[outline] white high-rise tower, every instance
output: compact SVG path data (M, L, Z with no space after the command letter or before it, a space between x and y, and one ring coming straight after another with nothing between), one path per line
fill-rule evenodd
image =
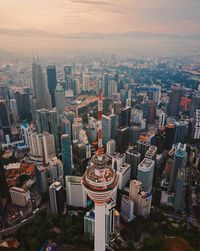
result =
M95 205L95 244L94 251L105 251L105 202L109 200L114 192L117 188L118 184L118 176L116 172L108 165L108 161L107 156L103 154L102 145L102 94L100 90L98 106L98 151L93 157L82 179L82 184L86 191L89 197L94 201Z

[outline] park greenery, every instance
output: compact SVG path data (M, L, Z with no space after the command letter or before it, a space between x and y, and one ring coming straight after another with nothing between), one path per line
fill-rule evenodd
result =
M67 244L75 247L76 250L83 251L88 251L92 250L93 244L88 234L84 234L83 223L83 216L76 216L64 215L58 217L46 212L42 212L33 218L33 220L26 224L16 232L15 237L17 238L21 245L17 250L22 251L28 251L26 250L33 251L40 250L46 241L50 241L55 242L58 246L61 244Z
M134 244L139 241L143 233L148 233L149 237L145 238L143 242L143 246L141 250L144 251L170 251L167 244L166 237L174 237L181 238L187 241L195 251L200 250L200 233L198 229L187 224L186 222L182 221L175 224L174 221L170 221L165 215L159 212L153 212L147 220L141 217L137 217L132 223L126 224L121 233L123 237L126 241L128 245L127 251L129 250L133 250Z

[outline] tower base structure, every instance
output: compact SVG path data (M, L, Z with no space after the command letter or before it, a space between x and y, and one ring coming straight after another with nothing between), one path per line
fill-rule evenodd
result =
M100 203L102 204L95 203L95 251L105 251L105 203Z

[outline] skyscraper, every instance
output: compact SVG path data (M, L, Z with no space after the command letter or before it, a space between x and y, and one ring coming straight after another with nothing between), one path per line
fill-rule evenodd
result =
M49 91L45 82L45 80L42 68L40 64L34 61L32 65L32 78L33 92L36 99L36 103L37 109L45 108L50 109L52 108L51 99L51 95L50 97Z
M72 89L72 66L70 65L65 65L64 68L65 84L65 88L64 88L65 90Z
M140 162L141 158L141 154L132 147L129 147L127 151L126 152L126 162L131 165L131 179L135 179L137 178L138 166Z
M181 142L179 143L184 143L186 141L186 137L188 133L188 123L185 121L178 121L180 122L175 122L175 128L174 143L175 144Z
M176 147L175 152L173 163L171 174L169 186L169 192L173 193L175 190L175 186L178 173L178 171L184 168L185 166L186 151L186 147L185 143L183 146L180 142Z
M98 138L98 151L93 157L84 175L83 174L82 182L83 186L91 199L95 202L95 244L94 251L104 251L105 249L105 202L109 200L116 189L118 185L118 178L117 174L108 164L106 156L102 152L102 96L100 91L100 96L98 104L98 119L99 123Z
M47 77L48 89L51 96L52 106L55 107L55 101L54 92L56 88L57 81L56 70L56 66L54 65L48 65L47 68Z
M61 143L62 157L64 169L64 175L72 175L73 166L72 151L71 138L69 134L63 134L61 138Z
M8 109L7 105L6 100L0 100L0 125L3 131L4 135L6 134L10 134L11 127L11 123L8 111Z
M168 123L165 127L165 138L164 145L164 149L169 150L172 148L172 145L174 141L175 129L175 125L171 123L169 125Z
M141 181L142 182L143 190L146 192L151 192L153 180L153 176L154 172L155 161L154 161L150 159L144 158L143 160L138 166L137 180Z
M81 181L82 177L76 176L65 176L66 193L67 199L67 204L70 206L77 207L81 207L86 208L87 206L87 196L86 192L81 183Z
M36 165L35 168L35 174L36 180L37 190L39 193L43 193L47 191L48 191L47 176L46 172L46 168L44 166L40 165Z
M65 197L65 193L64 189L61 185L60 182L56 181L57 182L52 183L50 187L49 188L49 194L50 202L51 212L56 215L57 215L61 214L64 210Z
M196 110L200 108L200 91L199 93L193 96L192 99L191 105L190 108L190 115L189 113L191 119L194 115Z
M48 134L50 133L46 132L43 134L43 138L44 154L44 158L45 164L48 164L50 158L55 157L56 155L55 146L55 142L54 135L52 134Z
M129 107L125 107L127 108L122 109L120 114L119 117L119 128L125 127L129 127L130 126L131 112L131 108Z
M54 93L55 97L55 104L58 115L60 115L64 112L65 104L65 93L63 87L61 85L57 85Z
M109 95L109 86L108 77L108 73L104 73L103 78L103 93L105 97L108 97Z
M90 81L89 74L83 74L83 91L88 91L89 89L89 85Z
M126 128L118 129L117 132L117 148L120 153L122 153L126 151L128 147L129 143L129 127L124 127Z
M102 118L102 127L103 137L102 142L104 146L108 143L107 142L111 139L111 120L109 116L103 115Z
M169 116L177 117L179 113L181 99L182 93L182 89L181 85L177 84L171 87L171 92L169 96L168 112Z
M175 187L175 192L174 203L174 207L176 211L183 211L185 207L185 188L186 190L185 182L186 184L185 179L185 172L183 170L179 170L178 173L176 182Z

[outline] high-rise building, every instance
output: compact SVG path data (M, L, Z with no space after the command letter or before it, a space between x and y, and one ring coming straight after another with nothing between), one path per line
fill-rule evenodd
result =
M147 217L150 213L152 199L152 195L150 193L142 191L142 182L141 182L137 180L134 180L130 181L130 187L129 198L133 200L134 204L134 213L136 213L138 215L142 215L143 217Z
M65 176L66 193L67 199L67 204L70 206L77 207L81 207L86 208L87 206L87 194L81 183L81 178L83 177L73 176Z
M108 164L107 159L105 155L103 155L102 144L102 110L103 106L102 101L102 95L100 91L100 95L98 105L98 120L99 124L98 137L98 149L97 154L94 155L84 175L83 174L82 182L83 186L91 199L95 202L95 240L94 251L105 251L106 236L105 231L106 226L105 213L105 202L109 201L109 200L117 188L118 184L118 178L117 174Z
M30 132L28 137L29 139L30 154L29 155L31 160L36 161L42 163L44 161L44 157L43 142L43 136L42 134L38 134L33 132Z
M134 216L133 212L134 210L134 204L133 200L128 197L129 196L123 195L121 199L121 216L125 221L129 222L133 220Z
M64 186L64 178L63 180L64 175L63 164L60 159L56 158L58 157L53 157L48 160L49 164L47 168L47 169L49 173L50 178L52 182L59 181L62 186Z
M61 85L57 85L54 92L55 98L54 96L55 100L55 104L58 115L59 115L63 114L65 107L65 93L63 87Z
M56 88L57 81L56 70L56 66L54 65L48 65L47 68L47 79L48 89L51 96L52 106L55 107L55 99L54 92Z
M121 190L126 186L130 179L131 173L131 165L130 165L126 163L124 163L118 170L117 172L119 177L119 189Z
M192 99L190 109L190 115L189 113L191 119L192 117L193 119L194 113L195 115L196 110L200 108L200 91L198 94L193 96Z
M116 141L112 139L108 141L106 145L106 153L110 155L114 155L113 154L116 150Z
M81 117L76 117L74 120L73 124L72 125L72 132L73 140L77 140L79 135L79 132L82 128L83 130L83 121Z
M111 120L111 139L112 139L116 140L117 132L117 118L116 114L113 113L109 116Z
M200 138L200 109L199 109L195 111L194 118L192 126L192 139L197 140L199 140Z
M168 123L165 127L165 136L164 149L169 150L171 149L174 141L175 129L175 125L171 123L169 125Z
M47 165L49 160L49 159L54 157L56 156L55 143L54 135L52 134L48 134L50 133L46 132L44 133L43 134L43 139L44 155L44 161Z
M104 147L111 138L111 120L109 116L103 115L102 118L102 126L103 138L102 142L103 140L103 142Z
M129 107L125 107L127 108L122 109L120 114L119 117L119 128L125 127L129 127L130 126L131 112L131 108Z
M108 77L108 73L104 73L103 78L103 95L106 97L110 96L109 95L109 84Z
M154 161L150 159L144 158L142 162L138 165L138 169L137 180L141 181L142 183L143 190L146 192L151 192L153 180L154 171L155 161Z
M181 142L179 143L183 143L187 140L186 139L188 132L188 122L184 121L178 121L180 122L175 122L175 128L174 143L175 144Z
M8 111L10 111L9 100L9 90L7 85L1 84L0 85L0 98L1 100L5 100L7 105Z
M50 187L49 186L49 191L50 205L52 214L58 215L62 213L64 211L65 197L65 193L64 189L60 183L61 182L55 181L57 182L52 183Z
M64 175L72 175L73 170L73 166L72 151L71 139L69 134L63 134L61 138L61 143L62 157L64 168Z
M4 135L12 133L11 132L11 123L8 111L8 109L7 105L6 100L0 100L0 125L3 131Z
M122 102L118 100L116 101L114 101L114 114L119 115L121 110L122 104Z
M175 151L173 163L171 174L171 176L169 186L169 192L171 192L171 193L175 191L175 186L178 173L178 170L180 170L184 169L186 160L186 147L185 143L183 146L180 142L179 144L177 144Z
M159 116L159 127L164 127L165 125L165 120L166 114L163 112L161 112Z
M138 194L137 211L138 215L140 215L144 217L146 217L150 214L152 199L152 195L149 193L143 191Z
M60 120L59 125L60 123L60 133L61 135L66 134L68 134L70 137L70 141L72 138L72 134L71 123L64 115L60 115L59 120Z
M110 243L110 237L113 232L114 232L115 228L115 201L112 199L110 199L110 200L106 202L105 207L105 243L108 244Z
M34 61L32 65L32 78L33 92L36 99L36 103L37 109L45 108L47 109L51 109L52 107L51 101L51 97L46 84L42 68L40 64Z
M65 90L72 89L72 77L73 75L72 70L72 66L70 65L65 65L64 68L65 84L65 88L64 88Z
M37 124L38 128L38 132L41 133L45 132L49 132L49 133L54 135L55 141L56 150L59 149L60 145L59 144L58 125L58 120L57 113L55 108L50 110L46 109L43 108L36 111Z
M36 165L35 168L35 174L36 180L37 190L39 193L43 193L47 191L48 191L47 177L46 168L44 166L40 165Z
M147 122L149 123L153 123L156 117L156 105L154 101L149 101L148 104L148 109Z
M141 161L144 157L146 153L150 146L150 144L146 142L139 140L137 142L137 150L141 155L141 159L140 159Z
M36 110L36 115L38 130L39 133L43 133L44 131L49 132L50 132L49 117L49 110L44 108L42 109L40 109Z
M118 171L121 167L121 166L125 164L125 154L121 154L117 152L116 152L111 156L112 162L112 169L115 169L113 170Z
M130 199L131 199L135 202L133 203L137 203L137 199L138 193L140 193L142 190L142 182L138 180L134 180L136 179L130 181L130 188L129 195Z
M141 154L132 147L129 147L127 151L126 152L126 162L131 165L131 179L135 179L137 178L138 166L141 160Z
M24 92L19 92L18 90L14 95L16 102L17 107L17 111L18 115L21 120L28 120L30 121L32 119L31 112L30 95Z
M157 85L153 85L152 87L151 85L148 91L148 95L149 99L153 101L157 104L159 103L161 95L161 86Z
M90 87L89 88L90 80L89 74L83 74L83 91L88 91Z
M179 114L180 105L182 93L182 89L181 85L176 84L171 87L171 92L169 96L168 112L169 116L177 117Z
M104 229L105 237L105 242L108 246L109 245L110 239L110 235L114 232L115 226L115 204L113 200L111 200L107 203L105 203L105 214L104 212L105 221L104 219L105 225L105 231ZM96 224L96 214L97 214L96 210L92 210L92 211L86 213L86 214L84 217L84 232L87 233L92 237L96 236L95 233L95 229L97 228Z
M117 129L117 148L120 153L122 153L126 151L128 147L129 143L129 127L124 127L126 128Z
M185 188L186 190L185 182L186 184L185 179L185 172L183 170L179 170L178 173L176 181L175 189L174 202L174 207L176 211L183 211L185 208Z
M145 158L151 159L155 161L156 159L157 151L157 147L152 145L151 145L148 149L145 155Z
M31 198L30 195L30 191L26 189L15 187L11 187L10 190L10 194L12 202L12 204L23 207L24 206L26 206L29 202Z
M157 148L157 152L158 154L162 153L164 149L165 137L166 133L165 135L165 128L163 127L159 127L156 134L155 135L154 140L153 138L152 144L156 146Z

